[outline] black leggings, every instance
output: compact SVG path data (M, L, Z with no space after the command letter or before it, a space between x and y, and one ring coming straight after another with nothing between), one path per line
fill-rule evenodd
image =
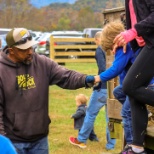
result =
M148 116L146 108L146 106L144 105L148 104L152 106L154 106L154 91L147 89L147 87L149 84L149 83L154 76L154 47L150 48L149 49L146 45L141 51L134 63L131 67L126 76L124 80L123 87L124 92L129 96L131 108L132 117L133 135L133 144L139 146L143 146L144 138L148 120Z

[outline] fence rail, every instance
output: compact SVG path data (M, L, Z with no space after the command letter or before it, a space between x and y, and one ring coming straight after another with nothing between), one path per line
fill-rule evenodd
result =
M50 58L57 62L61 63L66 62L95 62L94 55L95 57L95 51L97 47L94 42L94 38L55 38L51 36L50 39Z

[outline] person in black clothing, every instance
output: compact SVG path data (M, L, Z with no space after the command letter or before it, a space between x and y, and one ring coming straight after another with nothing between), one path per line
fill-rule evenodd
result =
M131 146L125 153L134 154L138 153L142 154L146 154L146 151L144 149L144 140L147 126L148 122L148 116L146 106L146 104L154 106L154 91L147 88L154 75L154 68L153 70L154 62L154 0L125 0L126 20L127 31L122 32L115 37L114 41L113 53L119 46L123 46L125 53L126 51L126 46L129 41L131 45L131 47L135 52L139 48L141 48L140 54L137 57L135 61L129 70L127 74L123 83L123 89L125 94L129 96L130 103L131 109L132 120L133 132L133 142Z

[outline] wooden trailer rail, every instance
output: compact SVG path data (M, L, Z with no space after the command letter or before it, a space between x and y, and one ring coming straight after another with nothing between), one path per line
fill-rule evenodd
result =
M61 63L64 62L95 62L94 55L95 55L95 51L97 47L94 42L94 38L55 38L51 36L50 39L50 58L57 62ZM70 57L78 57L76 58L68 58ZM56 43L58 45L55 45L55 41Z

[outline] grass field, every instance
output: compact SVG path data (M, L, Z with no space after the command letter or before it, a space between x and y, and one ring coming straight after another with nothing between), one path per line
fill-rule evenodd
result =
M118 139L117 141L115 150L107 151L105 149L106 139L105 126L106 128L105 120L104 109L102 108L97 117L95 123L95 131L100 141L101 142L92 142L88 140L86 149L81 149L77 147L70 144L68 140L70 136L74 136L76 137L78 133L77 130L74 130L73 125L73 121L70 117L76 110L75 100L75 96L80 93L82 93L90 97L91 93L92 93L92 89L87 89L83 88L76 90L68 90L62 89L56 86L52 86L51 88L50 86L49 108L49 114L52 122L50 125L50 130L48 138L49 140L50 154L115 154L119 152L121 147L121 143ZM65 67L71 69L87 74L97 74L97 67L95 63L66 63Z

